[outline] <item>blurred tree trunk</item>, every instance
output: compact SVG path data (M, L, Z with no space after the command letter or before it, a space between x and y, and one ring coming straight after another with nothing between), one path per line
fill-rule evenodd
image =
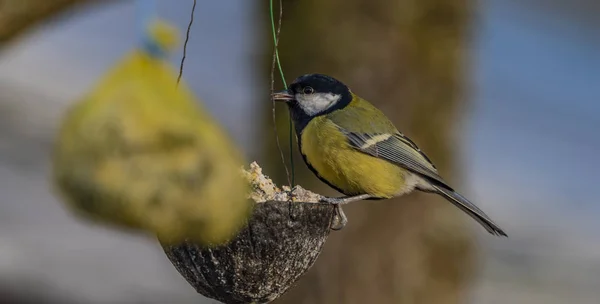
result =
M347 83L354 92L374 103L392 119L400 130L412 138L433 160L442 175L451 181L456 169L453 165L456 143L454 134L456 122L460 120L465 79L468 35L475 3L468 0L449 1L445 0L309 0L299 1L285 0L280 48L280 55L288 83L301 74L317 72L329 74ZM475 251L470 234L464 225L466 217L443 199L433 195L416 193L404 198L386 201L353 203L345 208L350 221L344 231L333 233L316 265L279 303L317 304L322 303L459 303L464 301L465 292L474 268ZM296 152L296 183L324 194L336 193L313 177ZM267 145L267 172L281 182L285 181L276 147L272 142ZM285 155L289 156L286 109L282 106L279 110L278 128ZM269 123L267 134L273 134Z
M78 4L97 2L102 0L0 0L0 47L26 30L42 21L46 20L56 14L67 10Z

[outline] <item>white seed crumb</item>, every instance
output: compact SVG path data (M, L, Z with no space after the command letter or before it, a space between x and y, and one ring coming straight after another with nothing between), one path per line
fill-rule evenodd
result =
M242 168L242 175L247 179L251 186L251 192L248 197L258 203L262 203L268 201L290 201L290 188L287 186L277 187L270 178L262 173L262 169L256 162L252 162L248 170ZM293 201L301 202L318 203L321 197L322 196L305 189L300 186L295 186L291 192Z

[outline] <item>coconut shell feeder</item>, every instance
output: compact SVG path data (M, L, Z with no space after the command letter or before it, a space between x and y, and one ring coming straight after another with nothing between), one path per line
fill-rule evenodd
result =
M255 202L253 213L245 228L240 231L233 240L225 245L215 246L201 246L188 241L177 245L163 244L163 248L168 258L179 272L198 293L226 304L259 303L269 303L283 294L313 265L330 233L330 228L335 212L332 205L318 203L320 196L297 186L292 192L287 188L278 189L268 177L263 175L259 166L254 162L248 171L243 171L253 188L250 198ZM292 200L288 199L291 192Z

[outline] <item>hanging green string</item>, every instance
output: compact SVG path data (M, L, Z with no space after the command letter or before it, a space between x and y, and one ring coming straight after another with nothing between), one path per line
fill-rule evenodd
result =
M272 28L272 33L274 45L274 55L275 59L280 75L283 84L285 89L287 90L287 85L284 74L279 57L278 50L278 36L281 25L282 9L282 4L281 0L279 2L280 9L279 22L278 29L276 30L274 15L273 6L273 0L270 0L270 16ZM295 183L295 173L293 153L293 127L291 117L289 117L289 146L290 154L291 176L292 177L288 176L289 186L293 187ZM285 167L285 161L284 164Z

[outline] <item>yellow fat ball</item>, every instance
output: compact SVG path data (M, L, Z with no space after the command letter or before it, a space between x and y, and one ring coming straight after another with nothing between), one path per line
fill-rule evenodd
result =
M175 243L187 239L204 244L220 244L230 239L244 224L252 205L247 199L248 186L239 172L243 159L229 137L201 106L183 82L176 88L176 75L169 64L140 50L135 50L115 65L92 90L66 113L56 140L53 162L53 178L56 186L67 205L78 214L105 224L149 232L158 235L162 242ZM161 22L150 28L150 32L163 47L176 42L173 29Z

